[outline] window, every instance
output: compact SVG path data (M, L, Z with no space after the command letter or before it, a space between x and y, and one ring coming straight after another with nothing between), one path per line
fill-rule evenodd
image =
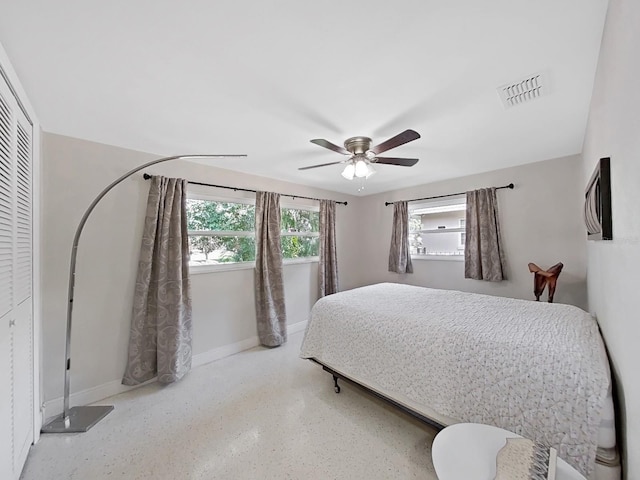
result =
M465 197L452 197L446 199L409 205L409 221L411 254L418 258L441 257L446 256L464 258L465 224L466 202Z
M281 228L283 259L289 259L315 257L319 255L319 212L310 210L287 208L282 208Z
M190 266L229 264L255 261L255 206L251 200L233 202L220 200L189 198L187 202L187 219L190 255ZM310 209L290 208L281 209L282 249L284 259L298 259L318 256L319 242L319 212Z
M187 202L187 219L190 254L190 266L223 264L255 261L255 208L253 204L221 201L196 199L190 198Z

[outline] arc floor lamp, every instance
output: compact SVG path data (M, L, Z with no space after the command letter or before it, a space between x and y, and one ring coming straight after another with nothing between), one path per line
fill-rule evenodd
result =
M184 155L165 157L151 161L137 167L126 173L102 190L89 206L79 222L74 238L71 253L67 309L66 343L65 352L63 412L44 425L41 429L42 433L75 433L87 431L113 410L114 406L77 406L69 408L71 358L70 356L72 319L74 295L76 260L79 240L86 221L96 206L105 195L118 184L140 170L159 163L175 160L185 160L239 157L246 157L246 154L230 154L228 155Z

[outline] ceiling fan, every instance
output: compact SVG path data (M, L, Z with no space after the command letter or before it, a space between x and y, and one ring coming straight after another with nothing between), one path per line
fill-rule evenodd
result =
M351 181L354 177L363 178L368 178L376 172L372 165L375 163L409 167L417 163L419 159L411 158L379 157L378 154L420 138L419 134L413 130L409 129L371 148L371 138L362 136L348 138L344 143L344 148L334 144L324 139L312 139L312 143L344 155L349 155L349 159L299 168L299 170L304 170L343 163L347 165L341 175Z

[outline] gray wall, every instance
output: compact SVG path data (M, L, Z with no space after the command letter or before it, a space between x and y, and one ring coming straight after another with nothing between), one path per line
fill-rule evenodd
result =
M75 298L72 344L72 392L98 387L121 378L125 366L132 300L148 186L141 173L126 180L107 195L89 218L80 242ZM67 287L71 243L78 222L91 201L107 184L129 170L158 156L46 133L43 139L43 227L42 231L43 357L44 399L48 401L62 396ZM253 287L253 268L204 274L192 275L194 355L256 337ZM175 161L151 167L149 172L211 183L316 197L352 201L353 197L184 161ZM284 270L288 323L306 322L311 307L317 298L317 263L286 265ZM337 236L341 288L346 289L356 285L352 254L349 250L357 222L355 209L350 205L337 207ZM199 187L199 192L231 197L243 195L232 191ZM315 203L296 199L295 204L310 205Z
M584 243L585 232L582 220L582 204L581 157L571 156L444 181L367 197L357 204L363 224L358 234L361 240L358 278L361 284L391 281L438 288L452 289L525 299L533 299L533 275L528 271L527 264L532 261L545 269L560 261L565 265L559 280L554 302L586 307L586 247ZM391 206L385 207L385 202L460 192L482 187L507 185L513 181L515 190L498 190L498 197L503 237L508 263L508 281L496 283L464 279L464 261L414 259L414 273L401 275L387 272L387 267L393 210Z
M640 479L640 378L638 372L640 361L640 269L640 162L640 91L637 86L640 73L638 50L640 43L640 3L636 0L611 0L608 12L583 151L584 160L583 183L585 187L600 157L611 157L613 220L613 241L588 241L588 266L589 308L599 321L609 353L621 387L626 408L626 421L622 425L626 430L628 479Z

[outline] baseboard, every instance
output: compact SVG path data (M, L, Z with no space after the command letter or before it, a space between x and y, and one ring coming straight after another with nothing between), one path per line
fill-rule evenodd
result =
M193 356L192 361L192 367L201 366L226 357L257 346L260 344L258 336L256 336L233 344L227 345L199 354ZM304 321L287 325L287 334L293 334L305 330L307 325L308 321Z
M259 345L259 340L257 336L231 344L223 346L192 356L192 368L198 367L226 357L255 347Z
M308 321L301 321L287 326L287 330L288 334L291 334L303 331L307 328Z
M70 406L85 405L100 401L117 394L123 393L155 381L155 378L140 385L134 386L126 386L121 384L121 380L116 380L77 392L71 394L69 400ZM256 336L232 344L221 346L203 353L197 354L192 357L192 369L243 351L255 347L259 345L259 338ZM45 423L52 417L61 413L63 409L63 397L44 402L43 416ZM293 334L305 330L308 322L304 321L288 325L287 330L289 334Z
M69 403L70 407L81 405L86 405L103 400L111 396L126 392L139 387L154 382L155 378L140 385L134 386L128 386L122 385L121 380L116 380L109 382L87 389L77 392L72 393L69 398ZM63 412L63 396L44 403L44 425L48 422L51 417L58 415Z

